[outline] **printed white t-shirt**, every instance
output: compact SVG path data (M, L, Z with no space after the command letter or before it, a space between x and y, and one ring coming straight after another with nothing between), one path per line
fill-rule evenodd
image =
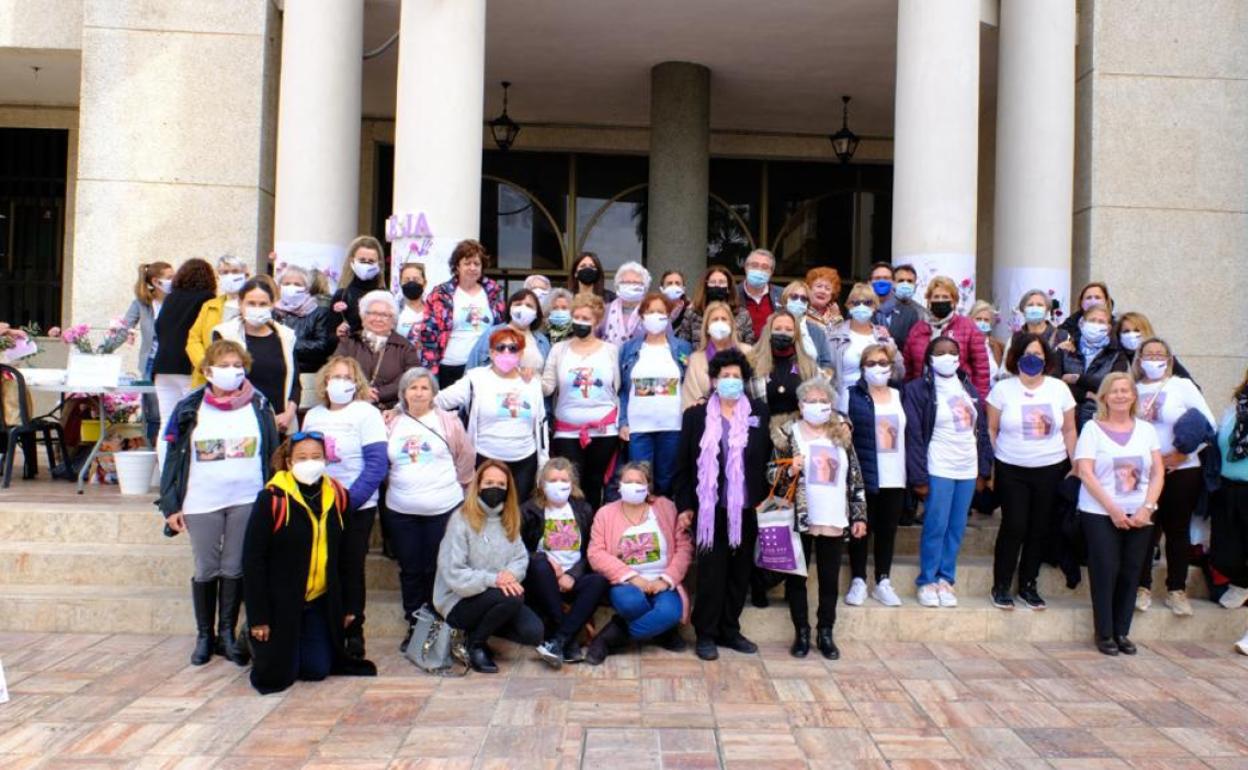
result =
M1068 386L1058 379L1046 376L1035 390L1025 387L1020 378L1014 377L997 382L992 388L987 399L988 404L1000 411L995 450L995 457L1005 464L1030 468L1046 467L1060 463L1068 456L1061 431L1065 412L1075 408L1076 404Z
M308 411L302 423L302 431L320 431L326 436L327 456L326 472L348 489L358 478L363 468L363 447L375 443L385 443L387 439L384 421L377 407L368 402L357 400L337 410L332 410L321 404ZM376 491L362 507L372 507L377 505L378 495Z
M254 503L265 482L260 454L260 429L254 409L247 405L231 410L222 410L213 406L205 399L199 408L197 422L192 433L190 467L181 513L188 515L213 512L226 508Z
M1188 379L1176 375L1163 380L1137 384L1139 417L1151 424L1156 431L1161 453L1165 455L1174 451L1173 430L1176 422L1190 409L1194 408L1200 411L1212 425L1216 426L1217 420L1197 387ZM1175 469L1185 469L1200 466L1200 460L1195 452Z
M928 449L928 475L955 480L975 479L978 475L978 460L976 426L978 411L975 400L970 397L957 376L945 377L935 375L936 413L934 427Z
M848 457L844 448L835 444L825 436L808 440L799 424L792 431L798 452L802 455L803 465L801 471L807 503L807 519L810 526L834 527L840 529L848 528L847 507L847 484Z
M620 559L641 576L649 580L659 580L665 571L670 559L669 546L658 524L653 508L648 508L646 517L639 525L628 528L621 536L619 544Z
M565 573L581 561L582 536L570 505L566 503L558 508L545 508L543 533L540 550L559 565Z
M476 448L478 453L487 457L507 462L522 460L537 452L534 421L542 396L540 381L536 376L527 382L521 377L500 377L489 368L484 376L473 377L473 399L477 400L476 413Z
M419 312L412 309L404 302L398 318L395 332L404 339L408 339L413 327L416 327L416 337L419 338L421 329L423 327L426 316L423 310Z
M628 420L630 433L640 433L680 431L682 418L680 392L680 370L666 344L654 345L642 343L638 359L631 370L631 391L629 395Z
M899 391L890 387L890 401L885 404L874 402L876 441L876 463L878 487L882 489L902 488L906 487L905 450L905 440L906 418Z
M1120 508L1130 515L1145 502L1152 468L1152 452L1160 449L1157 434L1152 425L1140 419L1136 419L1130 436L1124 445L1114 440L1096 420L1089 420L1085 425L1076 444L1075 460L1093 459L1096 478L1102 488ZM1086 484L1081 487L1078 500L1078 509L1092 514L1109 515L1104 508L1089 491Z
M454 460L444 436L440 418L432 410L418 420L408 415L402 415L394 423L388 441L388 455L390 463L387 508L398 513L429 516L447 513L464 501L463 489L458 482Z
M452 328L441 362L453 366L464 365L481 335L490 329L494 322L487 293L483 288L474 295L466 292L461 288L457 287L454 294L452 313L453 321Z
M577 353L569 346L564 352L557 366L558 390L556 394L555 413L556 420L576 425L596 422L607 416L618 404L618 396L612 385L617 379L618 352L605 342L588 355L583 356ZM618 431L617 421L603 428L589 431L592 437L617 435ZM555 431L555 438L569 438L579 436L579 431Z

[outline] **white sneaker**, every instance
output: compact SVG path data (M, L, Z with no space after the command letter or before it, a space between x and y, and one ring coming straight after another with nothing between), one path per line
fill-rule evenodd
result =
M941 607L941 602L935 584L928 584L919 588L917 594L919 604L924 607Z
M947 582L941 581L937 587L938 600L941 607L949 608L958 606L958 601L952 585L948 584Z
M1152 602L1152 593L1150 589L1141 587L1137 588L1137 595L1135 603L1135 610L1141 612L1146 612L1151 608Z
M845 597L845 604L852 606L861 606L865 601L867 594L867 586L864 579L858 578L854 578Z
M889 578L884 578L877 583L872 592L872 598L885 606L892 607L901 606L902 603L892 586Z
M1235 643L1235 649L1241 654L1248 655L1248 633L1245 633L1244 637Z
M1164 603L1169 607L1176 616L1185 617L1193 616L1193 610L1189 600L1184 590L1178 590L1176 591L1169 591Z
M1229 609L1233 609L1241 607L1248 601L1248 588L1246 588L1234 585L1230 585L1219 599L1219 603L1225 608Z

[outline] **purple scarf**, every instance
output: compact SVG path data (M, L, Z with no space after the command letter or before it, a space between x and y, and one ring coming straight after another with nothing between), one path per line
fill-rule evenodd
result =
M301 318L305 317L317 309L318 305L315 295L307 294L302 301L291 304L286 298L281 298L277 303L278 309L285 313Z
M700 450L697 467L698 518L696 540L699 549L710 549L714 543L715 525L715 508L718 501L719 456L722 434L722 416L719 396L714 392L707 403L705 429L699 445ZM726 461L728 536L729 547L735 548L741 545L741 516L744 505L745 482L743 469L745 448L747 444L751 406L748 398L743 397L737 400L730 422L728 440L729 455Z

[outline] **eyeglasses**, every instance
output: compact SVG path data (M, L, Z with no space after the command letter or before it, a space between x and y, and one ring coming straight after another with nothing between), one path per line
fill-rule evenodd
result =
M515 344L500 344L493 348L494 352L501 353L518 353L520 350L519 346Z
M802 294L795 293L790 295L788 299L791 300L809 302L809 296Z
M891 366L890 362L886 360L867 360L863 365L868 367L873 366Z
M368 317L381 318L393 318L394 314L389 312L367 311L364 315Z
M293 434L290 439L292 444L309 439L324 442L324 434L319 431L300 431Z

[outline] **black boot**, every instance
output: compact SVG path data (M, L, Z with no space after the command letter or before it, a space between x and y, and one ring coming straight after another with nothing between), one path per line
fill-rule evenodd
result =
M207 581L192 581L192 594L197 630L195 648L191 657L192 665L203 665L209 662L213 654L215 643L213 632L217 600L217 579Z
M687 644L680 631L680 626L677 625L657 638L658 643L663 649L673 652L684 652L687 648Z
M620 616L616 615L589 644L586 651L585 661L591 665L600 665L608 656L612 648L624 644L628 638L628 631L626 623Z
M365 645L363 631L363 617L357 616L350 625L344 629L344 647L347 657L357 660L363 660L365 657Z
M799 658L803 658L807 656L810 650L811 634L811 630L809 626L797 626L795 629L795 638L790 650L791 656Z
M243 598L241 578L220 578L219 583L219 609L217 647L217 653L240 666L246 666L250 659L249 650L245 639L236 638L236 627Z
M476 644L469 647L468 656L468 662L472 669L480 673L491 674L497 673L499 669L497 665L492 658L487 647L483 644Z
M817 645L824 658L831 660L838 660L840 656L838 648L833 639L833 629L830 627L822 627L817 629Z

